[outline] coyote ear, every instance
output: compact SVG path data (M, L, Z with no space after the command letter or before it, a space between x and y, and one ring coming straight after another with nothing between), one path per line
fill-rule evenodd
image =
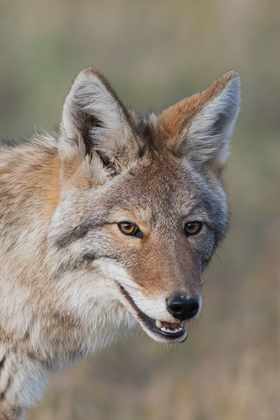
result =
M138 152L138 145L133 135L132 128L133 121L131 116L123 104L119 99L107 80L96 70L92 68L86 68L80 72L76 78L64 103L62 118L60 146L62 150L62 154L73 154L73 150L77 149L85 155L90 154L95 150L105 165L118 160L119 163L125 164L126 160L130 159Z
M224 75L213 83L208 89L201 93L195 95L180 102L176 105L166 110L159 119L169 135L169 147L177 154L188 158L195 164L199 166L205 164L212 165L217 172L220 173L226 162L229 152L229 139L239 110L240 94L240 82L238 74L233 71Z

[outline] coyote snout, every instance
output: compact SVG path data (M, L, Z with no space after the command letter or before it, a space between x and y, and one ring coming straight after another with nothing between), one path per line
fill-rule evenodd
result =
M202 274L227 227L228 212L226 198L222 183L222 173L229 151L229 138L239 109L239 77L234 71L225 74L202 93L194 95L165 110L158 116L152 114L144 119L125 106L104 77L94 68L86 68L77 76L64 102L60 132L55 137L45 136L21 145L1 148L0 155L0 401L0 418L11 420L22 419L26 410L40 395L48 374L104 346L138 324L155 340L165 343L180 343L187 338L186 323L198 317L202 304Z

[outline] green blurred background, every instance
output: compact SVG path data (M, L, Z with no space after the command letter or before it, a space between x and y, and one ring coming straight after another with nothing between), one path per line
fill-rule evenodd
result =
M280 0L211 0L163 0L159 1L91 0L41 0L15 1L1 1L0 34L0 118L2 138L19 140L35 130L54 130L59 122L63 100L76 73L85 66L93 65L104 73L126 103L144 113L152 109L158 112L186 96L205 88L224 72L234 69L240 73L242 85L242 107L232 143L232 154L225 175L232 215L230 231L207 272L202 315L189 329L189 338L185 344L168 347L154 343L140 330L109 348L74 366L60 376L53 376L41 403L32 410L32 420L159 420L275 420L280 418L279 310L280 300L280 141L279 137L280 65Z

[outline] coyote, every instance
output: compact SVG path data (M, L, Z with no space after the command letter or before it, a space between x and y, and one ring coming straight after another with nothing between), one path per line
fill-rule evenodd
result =
M16 420L25 418L27 409L40 397L49 372L56 371L106 345L139 324L152 339L162 343L182 343L187 339L186 323L197 318L201 309L201 275L227 228L228 210L221 177L229 151L229 139L239 108L239 75L233 71L225 74L204 91L182 100L157 116L153 113L143 118L125 106L104 76L93 68L86 68L78 74L64 102L60 131L57 136L37 136L24 144L0 147L0 156L0 419Z

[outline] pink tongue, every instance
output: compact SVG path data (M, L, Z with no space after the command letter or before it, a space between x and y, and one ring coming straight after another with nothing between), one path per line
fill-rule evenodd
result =
M162 321L161 320L162 327L174 329L180 327L180 323L170 323Z

